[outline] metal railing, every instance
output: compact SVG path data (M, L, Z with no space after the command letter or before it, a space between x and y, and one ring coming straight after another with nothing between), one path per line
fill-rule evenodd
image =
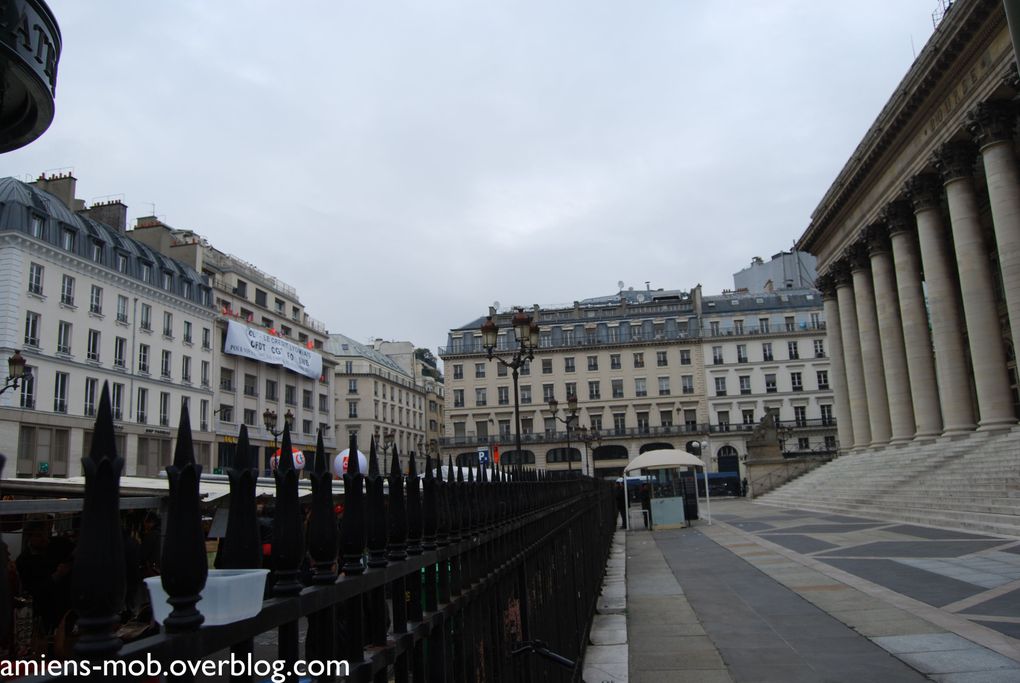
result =
M348 662L345 681L549 680L543 662L510 656L521 642L540 640L572 662L581 661L615 527L616 507L611 484L591 478L549 479L529 469L458 469L455 481L426 459L424 478L418 477L412 456L406 477L394 448L388 476L383 477L373 441L368 476L360 474L356 457L343 477L343 513L338 532L333 478L321 434L306 474L311 480L312 496L307 519L298 501L298 474L292 463L290 430L282 434L283 457L274 474L276 490L272 535L272 589L257 615L228 625L201 627L204 618L196 606L209 574L198 491L202 468L195 464L187 408L182 409L173 464L167 467L170 493L162 555L162 582L172 609L159 634L125 644L114 635L125 593L124 554L118 498L124 459L116 454L108 387L103 385L90 453L84 458L85 492L72 583L79 635L72 656L92 661L157 659L167 671L171 660L197 662L229 647L234 658L250 659L256 635L277 630L278 659L291 668L296 660ZM218 566L234 570L262 567L262 551L257 522L255 489L259 464L251 460L247 430L242 425L228 476L230 488L229 514ZM581 669L577 666L554 679L580 681ZM309 620L303 646L298 625L301 618ZM301 565L307 556L311 568L302 579Z

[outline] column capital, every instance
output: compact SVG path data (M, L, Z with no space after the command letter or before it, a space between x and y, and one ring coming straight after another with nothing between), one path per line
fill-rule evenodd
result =
M944 184L957 180L972 177L977 156L977 148L971 140L952 140L942 145L935 153L935 165Z
M910 201L898 200L892 202L883 209L881 215L886 224L890 237L900 233L911 232L916 229L916 222Z
M870 269L870 260L868 244L866 238L859 240L848 247L846 253L851 272Z
M815 281L815 287L821 292L823 299L831 299L836 297L836 277L829 271L818 275Z
M980 103L968 115L967 129L981 148L997 142L1011 142L1013 138L1017 119L1017 106L1012 102L1004 100L994 100Z
M1015 62L1012 62L1007 71L1002 78L1002 84L1016 93L1020 95L1020 73Z
M927 210L937 210L941 207L942 189L942 184L936 175L931 173L922 173L911 178L906 182L905 192L915 214Z
M849 260L844 256L832 263L827 272L831 277L835 287L850 286L852 283L852 275Z
M866 244L869 256L873 256L883 253L889 253L891 250L891 243L889 237L889 230L887 224L883 221L879 221L868 226L864 232L864 243Z

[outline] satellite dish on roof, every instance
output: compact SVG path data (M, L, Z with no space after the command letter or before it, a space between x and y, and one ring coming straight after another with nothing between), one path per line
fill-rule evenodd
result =
M622 281L618 281L618 288L621 292L623 290L625 285L624 281L620 280Z
M500 307L500 303L497 299L496 301L494 301L492 305L494 309L495 309L498 311Z
M643 294L637 294L636 299L639 302L644 302L645 300L645 295Z

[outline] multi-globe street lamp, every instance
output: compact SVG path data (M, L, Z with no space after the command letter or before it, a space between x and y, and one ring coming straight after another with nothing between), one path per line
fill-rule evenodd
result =
M279 436L283 434L284 429L278 430L276 428L278 420L276 411L267 408L262 415L265 428L274 436L274 452L278 448L277 441ZM295 417L289 408L284 416L286 428L291 428Z
M579 431L581 441L585 444L585 459L588 464L588 476L594 476L593 451L589 455L589 447L594 443L596 449L601 446L601 435L599 431L596 427L580 426Z
M30 379L31 375L30 371L26 369L26 361L18 349L12 354L8 359L9 374L5 380L5 384L0 391L1 394L8 389L17 389L20 382Z
M486 351L488 360L496 360L502 365L511 369L514 393L515 439L516 457L518 462L522 462L521 447L521 428L519 408L519 369L534 358L534 354L539 345L539 330L537 322L521 308L517 309L511 320L515 338L515 344L508 359L496 353L499 329L493 319L497 312L491 307L489 315L481 327L483 338L483 345Z
M567 441L567 453L568 471L572 471L571 434L571 424L577 419L578 405L576 394L570 394L567 398L567 408L564 412L564 417L559 417L558 402L555 398L550 398L548 402L548 409L551 416L554 420L564 423L566 427Z

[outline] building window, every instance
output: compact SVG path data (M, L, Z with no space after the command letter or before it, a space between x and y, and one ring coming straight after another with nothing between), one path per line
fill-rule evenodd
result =
M543 384L543 402L547 403L551 400L555 398L554 385L552 384Z
M168 272L164 271L161 277L162 288L167 291L170 291L172 287L172 274Z
M182 356L182 374L181 376L182 382L191 383L191 357L186 355Z
M727 432L730 428L730 420L729 411L717 411L717 422L719 431Z
M711 321L709 324L710 328L709 330L711 336L719 336L720 332L720 325L719 321Z
M453 364L453 379L463 379L463 364Z
M74 304L75 279L67 274L62 276L61 297L61 303L68 306L73 306Z
M635 369L642 368L644 367L644 356L643 352L637 352L633 354L633 363ZM682 351L681 356L682 358Z
M820 339L813 340L814 353L816 358L825 358L824 340Z
M200 379L201 385L205 387L209 386L210 382L210 365L209 361L202 360L200 368Z
M211 349L211 330L208 328L203 328L202 341L202 349Z
M87 344L87 361L100 362L100 331L91 329L88 331Z
M258 288L255 288L255 303L260 306L267 307L267 292L264 291Z
M588 355L587 358L587 369L590 371L597 371L599 366L598 363L598 356L594 355ZM619 358L618 354L614 356L617 358L617 363L616 367L619 368L618 359Z
M118 295L117 304L116 321L119 323L128 323L128 297L122 295Z
M691 356L689 350L679 350L680 362L681 365L691 365Z
M168 426L170 423L170 393L166 392L160 392L159 411L159 424L162 426Z
M520 402L523 404L530 404L532 401L532 393L530 385L522 385L519 387L520 397Z
M257 419L258 421L257 412L255 409L243 409L243 421L245 425L253 426L257 426Z
M668 364L667 351L657 351L656 353L657 367L666 367Z
M140 276L143 281L148 283L151 278L151 264L143 262L140 265Z
M614 433L617 435L624 435L626 432L626 413L613 413L614 429Z
M171 375L171 352L168 350L162 350L161 355L161 377L164 379L170 379Z
M575 372L575 361L574 357L564 357L564 371L567 373L571 373ZM590 364L590 357L589 359L589 366Z
M284 401L286 405L293 406L297 406L296 397L296 387L293 385L285 385Z
M664 428L669 428L673 426L672 414L672 410L660 410L660 425Z
M744 376L738 377L740 393L742 395L748 395L752 393L751 386L751 380L750 376Z
M819 407L821 416L822 424L826 426L831 426L834 422L832 415L832 406L828 404L820 404Z
M113 363L114 367L122 369L126 368L126 355L127 339L122 337L115 337L114 354L114 358Z
M692 375L683 375L681 378L682 390L682 394L687 395L694 393L694 383Z
M319 394L319 403L318 410L321 412L328 413L329 409L329 396L326 394Z
M498 398L498 405L509 405L509 388L505 386L501 386L497 388Z
M140 424L145 424L147 421L147 388L139 388L137 396L136 413L136 422Z
M660 396L666 396L670 395L671 391L670 386L670 378L667 376L663 376L658 378L658 390Z
M348 379L348 394L358 394L358 379Z
M723 355L722 346L712 346L713 364L718 365L723 363Z
M59 413L67 413L67 396L69 377L69 373L55 372L54 397L54 406L53 411Z
M637 412L636 414L637 428L639 433L645 434L649 433L649 416L648 412Z
M773 361L772 343L762 343L762 351L763 361Z
M222 404L220 404L220 408L218 409L217 413L221 422L229 423L233 423L233 406Z
M542 360L542 374L552 374L552 359L546 358Z
M484 378L486 373L486 363L475 363L475 378Z
M475 388L476 395L475 402L476 406L482 407L487 405L487 397L485 388Z
M67 251L73 252L75 249L75 241L76 235L74 231L66 228L61 230L61 246Z
M610 354L610 366L612 370L621 369L621 354ZM597 363L597 356L596 361Z
M596 380L588 382L588 388L589 400L598 400L601 398L600 393L600 382Z
M754 417L754 409L742 409L742 424L747 426L751 426L755 424Z
M85 378L85 387L84 400L83 415L90 417L95 416L95 407L98 390L98 379L90 377Z
M464 389L453 389L453 404L455 408L464 407Z
M623 398L624 396L623 379L612 379L611 382L612 398Z
M791 372L791 387L792 391L803 391L802 372Z
M121 273L127 273L127 259L126 255L117 253L115 258L116 264L116 270Z
M58 325L57 352L63 354L71 355L71 342L72 324L65 321L60 321Z
M183 342L187 344L192 344L192 322L185 320L183 326Z
M124 385L120 383L113 383L111 391L111 403L114 420L123 420L123 407Z
M747 349L746 344L737 344L737 363L748 363Z
M173 338L173 317L172 313L168 312L164 312L163 319L163 336L169 338Z
M769 318L759 318L759 329L760 333L765 334L770 332L770 322Z
M765 381L766 393L777 393L776 374L765 374Z
M733 335L744 335L744 320L733 320Z
M497 363L497 377L504 377L508 376L508 367L501 363Z
M788 349L789 359L794 360L799 359L798 342L796 341L788 341Z
M102 288L92 284L90 291L90 299L89 312L98 315L102 315Z
M646 378L635 378L635 397L643 397L647 396Z
M40 239L43 239L44 233L44 224L42 219L38 216L32 215L30 218L30 236Z
M795 331L796 329L795 316L785 316L784 320L785 330L789 332Z
M726 387L726 377L717 377L714 379L715 385L715 396L724 396L727 394Z
M305 389L302 393L302 406L304 409L311 410L313 409L313 391Z
M30 266L28 284L28 292L41 296L43 295L43 278L44 270L43 266L35 263L31 263Z
M151 316L151 305L143 303L141 306L140 327L142 330L151 331L152 327Z
M140 344L138 354L138 371L141 373L148 374L149 370L149 355L150 347L145 344Z
M21 384L20 407L31 409L35 408L35 385L36 369L32 368L26 367L24 377Z
M806 408L803 406L794 406L794 416L795 422L798 427L803 427L807 425L806 418Z
M24 344L31 347L39 347L40 314L28 310L26 313L25 325Z
M824 370L816 371L818 390L828 390L829 386L828 371Z

